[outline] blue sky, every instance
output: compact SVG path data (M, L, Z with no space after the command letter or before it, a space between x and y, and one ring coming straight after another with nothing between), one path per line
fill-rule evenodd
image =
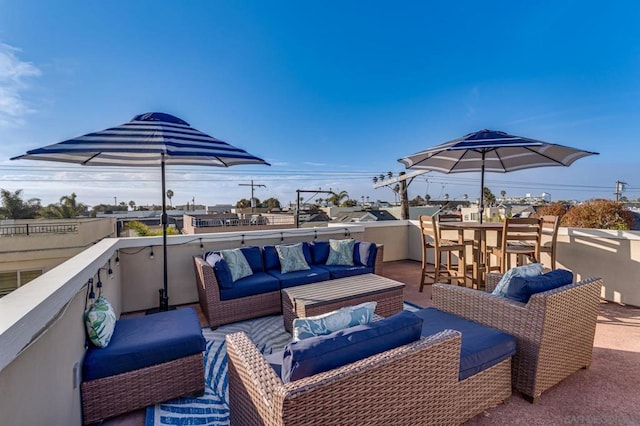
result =
M41 162L8 160L28 150L126 122L138 113L160 111L177 115L196 128L266 159L273 165L225 168L168 168L168 187L175 192L173 203L227 204L250 196L249 188L237 186L252 180L267 187L255 189L257 198L277 197L283 204L295 200L295 189L346 190L352 199L395 200L389 188L372 189L371 176L404 170L396 159L485 127L597 152L567 168L546 168L503 174L488 174L486 184L496 194L516 195L550 193L553 199L612 198L617 179L628 183L625 195L632 199L640 198L638 135L640 131L640 3L633 1L600 2L590 1L395 2L361 1L300 2L226 1L48 2L29 0L0 2L0 188L24 191L24 198L41 198L46 205L74 191L86 205L134 200L139 204L160 202L159 170L100 169ZM442 174L433 172L416 179L409 187L410 198L427 193L433 198L479 196L479 174Z

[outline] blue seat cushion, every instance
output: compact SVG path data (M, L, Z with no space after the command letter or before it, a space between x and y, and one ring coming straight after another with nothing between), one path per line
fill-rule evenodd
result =
M252 275L235 281L233 287L229 289L224 288L220 289L220 300L224 301L243 297L256 295L279 290L280 286L279 280L267 273L263 272L257 272Z
M573 283L573 276L572 272L561 269L557 269L544 274L532 277L521 277L517 276L512 278L509 284L506 297L520 302L527 303L533 294L550 290Z
M459 380L463 380L496 364L514 355L516 350L516 341L514 337L497 329L480 324L434 308L426 308L413 313L423 319L422 336L428 336L449 329L461 332L462 336L461 354L459 374Z
M328 270L322 267L310 265L310 269L306 270L294 271L283 274L277 269L268 270L267 273L280 282L281 288L286 288L306 284L329 280L331 278Z
M202 334L200 323L194 308L186 308L139 317L118 320L110 344L105 348L92 347L87 351L83 365L83 376L85 381L99 379L159 364L205 351L205 340Z
M318 266L318 268L322 268L326 270L330 273L332 279L342 278L352 276L369 273L373 273L374 270L373 267L362 266L357 264L352 266L348 265L326 265Z
M377 251L377 247L376 243L356 241L354 248L354 264L359 265L365 266L373 268Z
M263 247L264 259L264 265L266 271L281 270L281 266L276 248L272 245L267 245ZM302 246L303 254L307 263L307 264L311 265L312 261L312 257L310 248L309 243L303 241Z
M285 383L333 369L414 341L420 338L422 326L422 320L410 312L404 311L400 313L381 320L345 329L323 336L313 337L299 341L289 343L284 349L281 372L282 378Z

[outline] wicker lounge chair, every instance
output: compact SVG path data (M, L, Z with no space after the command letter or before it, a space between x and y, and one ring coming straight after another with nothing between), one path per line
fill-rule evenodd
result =
M526 304L517 302L482 291L439 284L433 286L433 303L436 308L504 331L516 337L517 341L517 352L513 359L513 386L532 402L538 400L542 393L575 372L590 365L602 282L600 278L591 278L541 293L534 294ZM487 291L493 290L500 279L501 274L487 274Z
M250 340L243 332L226 336L229 364L229 393L231 425L337 425L356 424L379 425L446 425L459 424L493 406L500 404L511 396L511 357L462 381L458 379L462 336L457 331L447 330L405 345L389 350L338 368L285 384Z

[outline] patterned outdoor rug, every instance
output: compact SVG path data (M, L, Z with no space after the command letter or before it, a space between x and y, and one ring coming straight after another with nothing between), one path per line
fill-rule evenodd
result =
M208 328L203 329L203 334L207 342L204 359L205 365L205 394L201 397L183 397L147 408L145 426L171 425L229 425L227 362L225 339L226 334L243 331L260 350L264 354L269 354L273 351L283 347L291 340L291 335L284 330L282 315L255 319L223 326L213 331ZM413 311L419 308L406 302L403 309Z

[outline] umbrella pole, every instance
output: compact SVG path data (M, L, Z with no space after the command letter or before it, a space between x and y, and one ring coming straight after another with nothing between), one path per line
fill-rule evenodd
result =
M167 222L165 176L165 155L162 153L161 166L162 190L162 215L161 219L163 234L163 288L160 295L160 302L159 311L169 311L168 294L168 280L167 257Z
M484 204L484 184L485 162L485 152L483 149L482 154L481 175L481 193L479 211L479 222L483 224Z

